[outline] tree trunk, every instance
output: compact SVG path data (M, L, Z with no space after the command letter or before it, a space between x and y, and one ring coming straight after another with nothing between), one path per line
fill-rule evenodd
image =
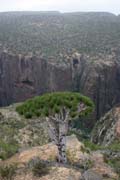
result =
M59 162L61 163L65 163L63 164L67 163L66 150L66 139L67 125L65 122L61 122L59 125L59 137L58 150L59 156L58 155L59 158Z
M68 129L68 122L64 121L65 120L60 120L56 118L56 120L54 121L47 118L46 117L48 128L48 132L50 137L53 143L54 142L58 148L58 161L61 163L65 163L63 164L67 163L66 150L66 136Z

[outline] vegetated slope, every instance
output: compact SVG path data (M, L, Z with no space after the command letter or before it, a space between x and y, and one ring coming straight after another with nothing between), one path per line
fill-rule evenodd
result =
M98 121L93 129L91 139L93 142L103 146L103 147L107 147L104 152L104 157L105 161L115 169L119 174L119 179L120 177L120 105L117 105L117 106L113 108L108 112Z
M41 120L35 119L31 121L32 120L28 120L21 116L19 116L15 110L15 109L17 105L15 104L8 107L0 109L0 159L6 159L12 156L14 153L18 152L18 150L26 148L33 146L36 146L45 144L49 142L49 139L46 126L46 123Z
M98 121L93 129L92 135L91 137L93 138L91 138L94 143L100 144L104 146L111 145L111 144L115 146L116 143L116 150L118 146L119 150L120 148L120 105L119 105L113 108L109 111Z
M113 48L119 48L120 44L120 17L109 13L69 13L49 12L10 12L8 13L0 13L0 43L1 49L6 49L15 53L20 53L25 54L32 53L47 56L54 56L60 53L68 52L75 48L80 52L91 53L97 54L98 53L105 53L109 54Z

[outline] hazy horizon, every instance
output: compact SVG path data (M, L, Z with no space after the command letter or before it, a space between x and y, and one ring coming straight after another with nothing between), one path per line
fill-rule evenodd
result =
M120 14L120 10L119 9L120 5L120 1L116 0L97 0L99 1L93 0L63 0L59 1L53 0L16 0L0 0L0 12L4 12L19 11L58 11L62 13L67 12L107 12L112 13L117 15Z

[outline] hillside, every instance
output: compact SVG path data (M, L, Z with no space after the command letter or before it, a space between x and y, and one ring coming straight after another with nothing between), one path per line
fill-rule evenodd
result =
M0 13L0 180L119 180L120 176L120 16L105 12L62 13L54 12L10 12ZM27 99L50 92L62 92L64 91L79 92L91 98L95 105L95 111L88 117L79 117L69 123L69 130L67 134L67 157L68 163L64 166L60 160L58 164L57 147L59 143L55 145L50 141L47 130L47 125L45 119L39 118L40 112L36 113L37 118L27 119L16 112L16 107ZM33 107L31 112L38 112ZM31 104L27 107L32 107ZM26 110L24 108L22 113Z
M104 53L110 54L113 49L116 50L120 48L120 17L113 14L107 13L76 13L70 13L48 12L11 12L7 13L0 13L0 43L1 49L7 50L7 51L19 54L35 54L47 57L51 56L55 56L59 59L59 55L62 53L67 53L75 49L81 53L89 53L93 54Z
M47 180L51 179L54 180L57 173L57 180L65 180L71 176L72 180L76 179L77 180L84 178L84 180L87 180L87 176L91 178L90 180L96 179L97 178L101 180L119 180L118 176L119 176L120 163L119 159L120 141L119 137L120 133L118 124L120 120L119 113L120 107L113 108L114 116L109 111L99 122L103 121L103 124L97 123L93 131L92 140L100 145L92 143L89 138L82 137L80 130L76 130L77 137L73 135L67 137L67 152L68 164L65 166L56 162L57 154L57 150L56 146L52 143L50 143L46 129L46 125L45 121L36 119L30 120L31 119L26 119L22 116L18 115L14 108L20 104L13 104L13 105L0 109L0 146L0 177L2 172L7 172L7 170L1 168L5 166L9 167L12 163L13 172L15 180L23 180L24 178L32 180L44 179ZM33 171L32 169L39 160L44 167L44 162L51 169L48 173L46 168L44 176L37 177L33 175ZM105 133L103 133L98 137L97 131L98 132L102 130L105 124ZM106 137L110 137L109 138L110 143L106 144L108 146L103 146L106 141ZM69 134L73 134L73 131L70 130ZM40 168L38 172L43 172ZM114 124L114 128L113 130L112 124ZM103 143L100 142L103 138ZM115 135L117 130L117 136ZM112 134L112 140L110 139Z

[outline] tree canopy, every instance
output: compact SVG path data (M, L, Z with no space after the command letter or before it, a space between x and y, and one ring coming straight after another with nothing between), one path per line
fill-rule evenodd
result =
M47 117L55 115L53 114L57 114L62 110L60 109L65 108L69 110L71 119L72 119L79 116L85 116L89 114L93 110L94 106L93 102L88 97L84 96L79 93L73 92L55 92L53 93L48 93L41 96L38 96L28 100L24 103L23 104L18 106L16 109L18 113L25 116L25 118L40 117ZM78 111L78 107L79 103L83 103L84 104L86 108L81 112Z

